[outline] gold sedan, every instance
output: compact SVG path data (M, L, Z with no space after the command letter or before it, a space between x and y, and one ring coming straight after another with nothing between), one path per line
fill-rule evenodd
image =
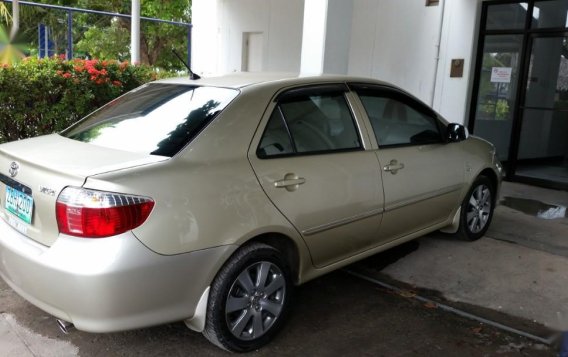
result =
M267 343L283 325L295 286L371 255L439 229L469 241L481 238L489 226L500 184L501 167L492 144L469 135L462 125L449 123L422 102L392 85L371 79L334 76L302 77L262 74L249 74L197 80L175 79L149 83L117 99L60 133L0 145L0 275L19 295L57 318L64 331L72 326L90 332L120 331L181 320L219 346L230 351L250 351Z

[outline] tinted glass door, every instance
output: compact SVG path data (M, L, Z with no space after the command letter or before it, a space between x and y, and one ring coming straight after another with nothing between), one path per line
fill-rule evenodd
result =
M500 160L507 160L509 152L513 120L514 109L516 102L516 92L519 75L523 36L514 34L486 36L483 49L482 66L479 77L479 84L477 98L475 125L474 133L492 142L496 147Z
M500 159L505 163L507 179L550 187L568 189L568 0L497 0L483 1L476 64L476 75L472 96L469 127L471 132L486 139L495 144Z
M521 127L515 174L519 176L543 180L564 182L568 184L568 36L533 36L530 42L531 49L524 103L521 107Z

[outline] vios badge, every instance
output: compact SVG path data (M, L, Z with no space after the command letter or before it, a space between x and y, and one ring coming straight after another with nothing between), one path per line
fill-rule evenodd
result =
M9 173L11 177L15 177L18 173L19 168L19 164L18 163L14 161L15 162L11 162L9 170Z

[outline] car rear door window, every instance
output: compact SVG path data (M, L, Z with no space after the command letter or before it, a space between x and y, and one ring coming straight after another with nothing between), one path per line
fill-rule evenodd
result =
M367 113L379 146L380 147L433 144L442 142L438 121L434 114L424 106L410 98L398 93L383 91L375 92L366 90L358 92L360 98Z
M262 158L277 156L281 155L327 153L341 151L358 150L362 148L361 142L353 116L347 102L343 91L329 91L323 92L315 90L313 92L307 91L282 98L274 110L262 138L257 154Z

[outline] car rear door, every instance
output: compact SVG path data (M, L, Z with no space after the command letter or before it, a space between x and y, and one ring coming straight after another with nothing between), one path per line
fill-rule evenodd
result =
M385 199L384 215L380 233L382 238L389 241L426 229L449 219L451 215L460 204L459 200L465 184L465 163L456 145L445 143L444 134L445 127L434 112L424 104L400 91L385 86L362 85L350 85L357 93L371 124L378 146L376 154L381 165Z
M249 151L249 158L263 188L271 200L303 236L309 248L314 264L320 268L355 254L378 244L378 233L382 214L383 198L380 169L375 154L364 149L369 144L369 138L356 122L353 111L347 99L348 95L346 85L325 85L289 90L281 94L269 106Z

